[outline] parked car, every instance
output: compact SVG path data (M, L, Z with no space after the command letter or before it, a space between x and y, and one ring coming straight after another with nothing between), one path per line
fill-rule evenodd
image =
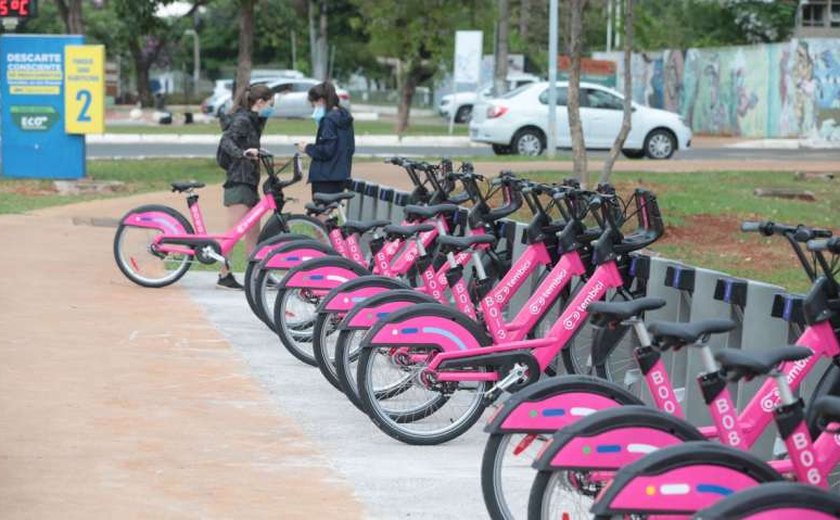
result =
M321 81L305 77L303 78L277 78L269 79L261 78L252 80L251 85L266 84L275 94L275 106L272 117L298 118L308 117L312 112L312 108L308 101L307 95L310 88ZM349 110L351 109L349 92L337 87L337 92L342 106ZM231 94L229 93L216 113L217 117L228 111L231 105Z
M523 86L496 99L486 101L476 108L470 124L470 139L475 142L490 143L497 154L540 155L546 147L548 122L548 81ZM633 103L632 126L621 153L630 158L669 159L676 150L690 148L692 131L678 114ZM623 96L615 90L595 84L581 82L580 88L580 110L585 142L588 149L609 149L620 130L623 117ZM568 82L557 82L557 145L561 148L572 148L566 105Z
M230 99L233 84L233 80L217 80L215 83L214 90L212 94L201 103L201 112L205 114L210 114L218 117L220 107L226 100Z
M454 110L455 116L455 122L462 123L469 122L472 115L473 109L476 103L485 98L495 97L494 88L493 83L483 85L479 91L463 91L452 94L448 94L443 96L438 106L438 113L443 117L450 119ZM508 90L512 90L522 86L540 81L539 77L528 74L522 74L518 75L509 75L507 79L508 86Z

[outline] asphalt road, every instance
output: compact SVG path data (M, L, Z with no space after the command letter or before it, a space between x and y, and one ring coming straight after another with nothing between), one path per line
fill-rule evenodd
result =
M760 160L809 162L814 161L840 161L840 149L824 150L801 149L791 150L716 148L698 148L676 153L674 160L728 160L749 161ZM92 144L88 146L88 158L186 157L215 157L216 145L190 144ZM389 156L393 155L414 156L436 156L463 157L492 156L492 150L488 147L450 147L410 146L394 147L386 146L376 147L357 147L357 155ZM277 154L290 154L294 152L294 147L289 145L272 146ZM606 158L606 152L596 151L590 153L590 158L596 160ZM568 157L571 152L561 151L560 154Z

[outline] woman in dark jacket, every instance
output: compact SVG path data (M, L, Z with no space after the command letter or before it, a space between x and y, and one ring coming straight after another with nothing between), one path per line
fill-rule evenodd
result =
M313 86L308 93L308 99L313 107L312 117L318 125L315 144L298 143L297 148L312 159L309 169L309 181L312 187L312 193L338 193L343 191L347 180L351 177L352 157L355 151L355 141L352 117L348 111L339 105L339 99L332 83L326 82Z
M272 91L264 85L254 85L243 91L234 104L233 111L227 122L220 143L217 161L226 168L227 178L224 187L223 203L227 208L229 227L235 226L259 201L258 189L260 177L258 157L261 135L267 119L273 111L274 100ZM243 288L224 265L220 271L218 286L237 289ZM259 233L259 226L253 226L245 234L245 244L248 255L255 248Z

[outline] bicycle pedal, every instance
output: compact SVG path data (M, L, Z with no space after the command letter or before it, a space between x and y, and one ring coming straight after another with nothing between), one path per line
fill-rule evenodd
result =
M492 396L494 400L503 392L512 386L522 381L527 378L526 372L529 368L525 365L520 363L516 363L504 378L498 382L485 393L485 398L489 398Z

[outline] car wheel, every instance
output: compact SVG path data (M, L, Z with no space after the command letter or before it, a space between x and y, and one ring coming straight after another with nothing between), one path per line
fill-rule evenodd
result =
M509 155L512 153L512 149L510 145L505 145L493 144L492 147L493 150L496 155Z
M545 147L544 135L538 130L531 128L527 128L519 131L514 137L512 144L513 151L518 155L533 156L537 156L541 154Z
M624 156L629 159L642 159L645 155L645 149L622 149L621 151Z
M663 129L656 129L649 133L645 141L644 151L648 158L658 160L662 160L670 158L673 154L677 147L676 139L670 131Z
M466 123L470 121L472 113L472 106L466 105L458 108L455 118L455 122L460 123Z

